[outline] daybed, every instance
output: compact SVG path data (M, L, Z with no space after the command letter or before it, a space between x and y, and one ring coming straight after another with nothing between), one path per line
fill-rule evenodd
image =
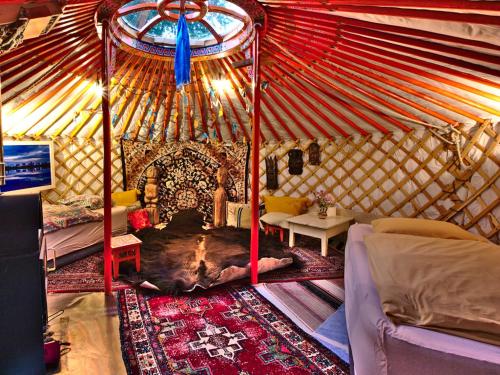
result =
M365 224L356 224L350 227L346 249L345 280L345 297L347 325L353 360L355 375L410 375L437 374L441 375L500 374L500 347L460 337L407 325L396 325L383 313L378 292L371 276L365 243L363 239L365 235L372 233L372 226Z
M70 226L47 233L43 236L40 259L43 259L45 253L47 261L51 261L69 254L89 248L103 241L104 225L102 218L102 220L88 222ZM127 230L127 207L123 206L116 206L112 208L112 234L115 236L126 234ZM100 209L92 210L92 212L99 213L103 218L103 213L104 209ZM52 266L55 267L56 263L55 261Z

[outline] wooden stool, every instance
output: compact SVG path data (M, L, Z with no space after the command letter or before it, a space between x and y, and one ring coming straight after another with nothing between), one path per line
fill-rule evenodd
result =
M113 278L116 279L119 274L119 266L121 262L132 260L135 260L135 266L138 273L140 270L140 246L142 241L137 238L132 234L122 235L123 236L112 237L111 242L112 257L113 273Z
M265 233L267 236L270 232L273 236L276 232L279 232L280 237L280 241L282 241L283 243L284 237L284 230L282 227L276 226L269 224L263 222Z

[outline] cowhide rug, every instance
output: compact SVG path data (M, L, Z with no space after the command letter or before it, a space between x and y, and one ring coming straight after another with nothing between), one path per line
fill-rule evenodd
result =
M191 291L197 287L206 288L236 279L245 277L249 275L250 230L229 227L206 230L203 227L203 216L193 209L179 213L173 216L172 220L165 229L147 228L135 234L139 238L143 241L141 249L141 272L138 280L129 280L135 283L149 282L163 292L174 293L185 291ZM283 251L283 246L275 236L266 236L260 233L259 238L259 272L263 273L275 269L288 266L294 262L291 256Z

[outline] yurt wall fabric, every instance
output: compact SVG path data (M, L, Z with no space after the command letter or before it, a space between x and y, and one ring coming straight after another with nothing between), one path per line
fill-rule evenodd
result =
M261 147L260 162L260 181L261 195L270 194L275 195L306 196L313 200L313 191L324 190L333 193L337 206L387 216L418 217L450 221L499 243L500 191L500 162L499 157L500 125L483 124L472 128L462 129L462 153L466 167L460 169L455 148L448 147L437 137L428 131L423 130L406 133L382 134L363 137L343 138L318 141L321 148L321 164L317 166L308 164L307 155L310 140L269 143ZM266 190L266 169L265 158L269 156L276 156L278 160L279 188L273 191ZM298 147L304 151L304 170L302 175L290 175L288 171L288 151Z

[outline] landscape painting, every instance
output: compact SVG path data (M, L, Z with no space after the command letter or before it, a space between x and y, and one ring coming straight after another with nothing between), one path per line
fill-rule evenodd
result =
M29 142L4 142L4 158L6 173L6 185L0 187L1 192L10 192L14 191L25 192L34 192L55 187L54 172L53 143L49 141Z

